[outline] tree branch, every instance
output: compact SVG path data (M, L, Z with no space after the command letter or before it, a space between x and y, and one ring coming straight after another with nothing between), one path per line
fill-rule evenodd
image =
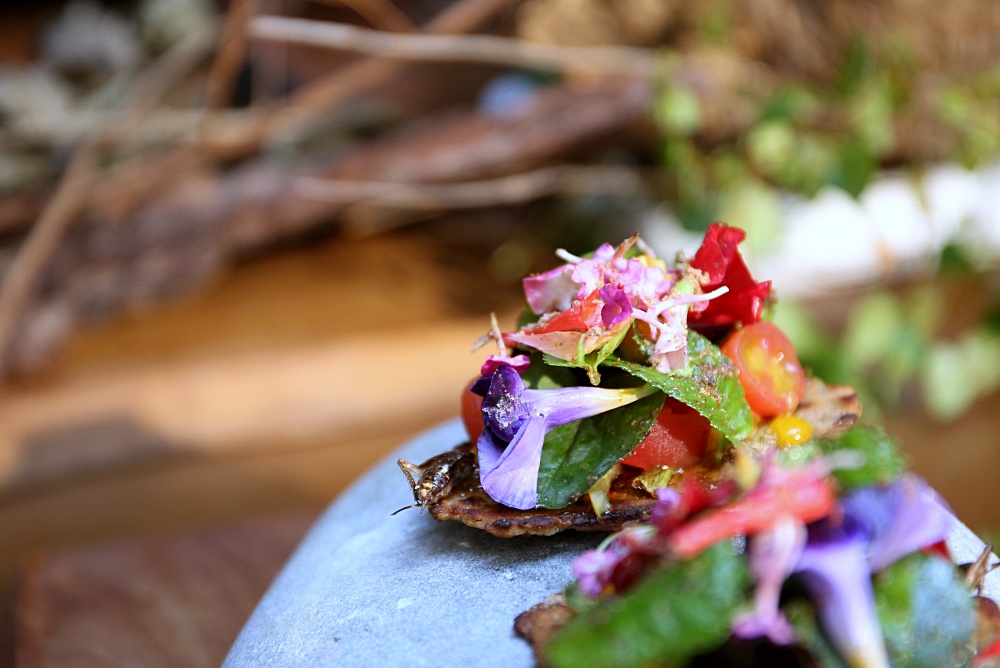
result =
M443 62L461 61L565 72L585 72L612 73L648 78L653 74L656 58L654 50L626 47L562 47L491 35L448 36L395 34L336 23L276 16L260 16L253 19L248 26L251 39L278 41L329 48L357 51L371 55L398 59Z

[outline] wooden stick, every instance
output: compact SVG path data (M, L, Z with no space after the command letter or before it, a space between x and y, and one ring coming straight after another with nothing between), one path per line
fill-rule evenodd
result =
M559 72L588 71L629 75L647 78L652 76L655 64L655 51L628 47L562 47L491 35L449 36L425 35L401 35L329 22L277 16L260 16L253 19L248 26L250 38L356 51L387 58L437 62L471 62L502 65L521 68L554 70Z
M99 172L99 159L105 142L116 133L138 122L157 105L164 94L204 56L205 45L196 37L177 44L154 61L126 94L122 111L109 121L76 150L52 198L46 205L14 259L0 287L0 378L6 375L9 364L9 347L20 315L29 301L38 280L66 232L84 208Z
M206 109L216 109L226 106L231 95L233 84L247 54L246 25L251 17L257 10L258 0L234 0L227 13L219 40L219 45L206 82Z
M601 167L555 166L502 177L459 183L398 183L375 181L340 180L303 177L295 181L295 193L303 197L339 204L362 203L413 209L456 209L520 203L546 196L561 193L595 192L626 195L636 194L641 187L641 182L635 170L622 167Z
M410 20L408 16L389 0L312 0L327 5L340 5L348 8L370 23L375 29L401 33L414 33L418 31L417 26Z
M8 349L19 316L28 302L39 276L70 225L84 207L91 188L96 180L96 146L90 145L82 148L75 153L52 198L45 207L24 243L13 260L0 288L0 378L6 374Z
M385 83L399 72L403 62L373 58L369 58L345 66L293 93L284 104L278 105L237 125L211 115L207 119L211 124L211 131L202 134L202 150L230 159L241 157L259 150L262 143L267 144L279 143L283 138L294 135L314 120L345 100ZM429 34L447 34L464 33L483 25L502 11L516 4L520 0L457 0L425 25L422 32Z

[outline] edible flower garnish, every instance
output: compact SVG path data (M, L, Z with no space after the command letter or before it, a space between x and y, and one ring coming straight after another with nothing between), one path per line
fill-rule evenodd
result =
M847 666L854 668L888 668L891 664L875 604L873 576L907 556L941 544L952 517L945 503L917 475L905 474L890 484L858 487L837 500L830 472L832 462L821 456L803 465L781 465L773 458L766 459L754 488L742 494L729 487L730 501L707 500L695 486L658 490L660 501L649 525L634 526L607 539L598 550L587 552L575 561L572 568L581 592L594 599L608 597L642 585L642 575L635 575L635 564L664 564L663 558L684 564L728 538L746 537L747 564L755 585L748 607L735 611L731 620L733 637L748 639L764 637L781 646L797 641L796 630L782 611L782 592L787 579L796 579L808 595L826 635ZM632 565L627 578L623 577L623 566Z
M484 490L495 500L509 507L520 509L534 508L537 504L537 486L544 436L553 428L615 409L657 392L652 386L623 389L609 389L579 386L543 390L527 389L518 373L511 365L500 363L491 376L484 376L472 386L472 391L483 397L482 410L485 427L477 442L480 479Z
M889 664L875 608L870 574L880 571L901 558L944 540L948 527L950 511L920 477L908 473L891 485L858 488L841 501L842 517L830 517L809 527L808 539L795 569L799 579L810 593L826 632L849 666L880 668Z
M661 372L683 369L686 363L687 315L693 304L704 309L704 304L727 293L731 287L720 282L707 292L702 289L702 274L685 265L671 270L647 248L634 257L626 257L639 242L638 237L632 237L617 247L605 244L598 248L591 258L579 258L563 251L559 255L568 262L553 270L524 278L523 285L526 299L533 312L542 317L538 322L503 336L506 342L536 349L572 363L608 344L616 344L635 321L641 322L650 345L650 366Z
M693 309L689 319L690 324L697 329L713 329L738 323L748 325L759 321L764 301L770 296L771 281L756 282L753 278L738 250L738 245L745 237L745 232L741 229L729 226L723 223L713 223L706 232L706 237L691 262L692 267L705 273L707 278L702 287L706 292L725 287L729 289L725 295L706 304Z

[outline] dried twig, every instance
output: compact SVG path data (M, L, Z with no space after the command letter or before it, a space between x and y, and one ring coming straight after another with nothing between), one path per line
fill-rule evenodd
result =
M91 144L83 147L75 153L52 198L46 205L28 237L11 264L0 287L0 378L5 374L9 343L19 317L31 296L37 280L70 225L84 207L90 190L97 177L97 145Z
M418 31L417 26L410 20L408 16L389 0L313 0L327 5L341 5L350 9L367 21L376 29L402 33L413 33Z
M18 321L41 275L66 232L86 205L92 185L97 180L102 149L111 137L122 130L140 122L147 113L158 105L163 96L204 57L208 46L195 37L177 44L154 61L126 94L122 111L82 144L74 154L51 199L46 205L9 268L0 287L0 377L4 376L8 368L10 342Z
M652 77L656 58L653 50L627 47L572 47L556 46L491 35L448 36L426 35L401 35L330 22L275 16L260 16L253 19L248 26L250 38L356 51L382 57L422 61L487 63L522 68L544 69L566 72L584 71L630 75L645 78Z
M293 93L289 99L254 118L249 118L237 125L211 115L206 120L211 122L211 131L202 134L203 150L225 158L237 158L256 152L263 143L280 143L284 138L295 135L316 119L347 99L384 84L397 74L404 65L403 61L368 58L345 66ZM424 26L422 31L427 34L460 34L476 29L521 0L457 0Z
M224 22L219 41L219 45L207 79L205 105L206 109L216 109L226 106L231 95L233 83L239 70L242 66L247 54L246 25L252 15L256 12L258 0L234 0L229 9Z
M300 196L337 204L363 203L390 207L433 210L470 208L521 203L549 195L564 193L591 193L633 195L641 190L641 180L637 172L631 168L606 166L552 166L503 177L458 183L396 183L377 181L340 180L303 177L295 182L295 192Z

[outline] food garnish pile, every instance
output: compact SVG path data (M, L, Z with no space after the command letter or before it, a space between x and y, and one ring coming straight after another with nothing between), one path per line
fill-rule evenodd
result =
M418 505L439 520L457 520L500 536L555 533L567 529L613 532L597 548L578 557L571 568L575 579L564 592L518 616L515 629L532 644L540 664L556 667L724 666L777 665L861 668L981 666L1000 654L996 604L978 594L992 557L988 549L976 563L961 569L950 561L944 538L955 520L944 501L919 477L909 472L894 442L876 427L859 424L860 406L852 388L824 384L804 371L788 338L765 317L772 300L770 283L755 281L738 250L744 231L716 222L692 259L661 260L637 236L579 258L560 250L563 265L523 280L528 307L514 331L502 332L494 321L490 338L498 348L463 395L463 415L470 442L417 465L400 460Z

